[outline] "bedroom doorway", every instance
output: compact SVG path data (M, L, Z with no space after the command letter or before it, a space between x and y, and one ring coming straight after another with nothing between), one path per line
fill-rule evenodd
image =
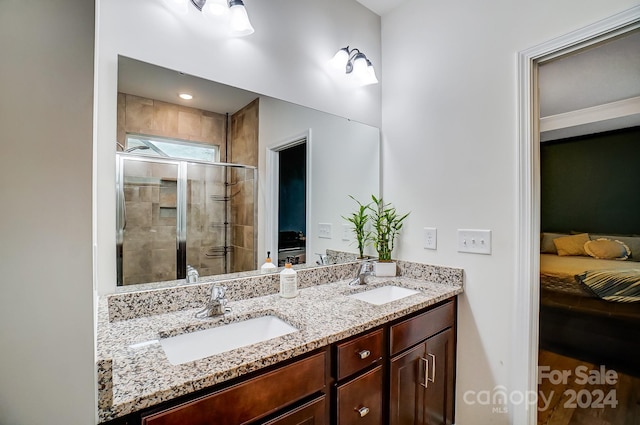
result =
M283 266L287 260L293 264L305 264L310 254L309 250L310 246L308 239L310 232L310 216L312 173L311 160L312 144L311 129L271 145L266 150L267 189L266 194L267 199L266 242L265 247L278 266Z
M539 66L545 63L626 34L640 28L640 5L626 11L579 30L521 52L518 57L519 83L519 144L518 189L519 195L517 277L520 284L516 286L515 296L516 314L513 329L514 347L511 366L516 370L527 370L526 374L513 376L510 390L538 394L538 348L539 328L538 315L540 303L540 215L541 211L540 180L540 123L538 88ZM536 424L538 420L538 409L520 405L510 405L511 423ZM572 422L566 420L561 423L586 423L589 417L574 417ZM575 389L576 395L583 394L582 403L588 395L580 388ZM585 389L592 398L594 393L590 390ZM634 412L627 412L633 417Z

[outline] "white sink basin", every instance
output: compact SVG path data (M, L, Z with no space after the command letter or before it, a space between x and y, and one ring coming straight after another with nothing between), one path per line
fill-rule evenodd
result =
M407 297L419 293L418 291L397 286L390 285L350 295L348 296L376 305L380 305Z
M178 365L242 347L254 344L284 335L298 331L298 329L290 325L276 316L268 315L194 332L161 339L160 343L171 365Z

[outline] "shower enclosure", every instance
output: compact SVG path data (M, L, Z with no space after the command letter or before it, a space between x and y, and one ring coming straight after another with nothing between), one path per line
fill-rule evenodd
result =
M256 270L257 170L254 166L152 157L118 151L116 158L117 213L116 218L117 284L122 285L183 279L189 266L196 268L201 276L252 270Z

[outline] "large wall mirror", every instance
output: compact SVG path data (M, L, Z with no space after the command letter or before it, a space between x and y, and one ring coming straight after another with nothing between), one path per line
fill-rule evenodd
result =
M116 168L116 249L118 286L136 288L135 284L187 280L194 269L202 276L252 271L260 267L269 252L273 262L281 265L286 261L301 265L315 265L327 249L356 252L349 226L343 218L356 208L351 196L366 202L380 187L380 134L377 128L340 117L133 59L119 55Z

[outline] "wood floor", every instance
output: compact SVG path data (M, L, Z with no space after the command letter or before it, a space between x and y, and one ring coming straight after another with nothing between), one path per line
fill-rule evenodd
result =
M640 425L640 378L615 372L605 366L603 374L600 365L596 365L550 352L541 350L539 354L539 375L546 373L539 382L538 413L538 425ZM543 366L550 368L544 373ZM640 363L640 352L637 359Z

